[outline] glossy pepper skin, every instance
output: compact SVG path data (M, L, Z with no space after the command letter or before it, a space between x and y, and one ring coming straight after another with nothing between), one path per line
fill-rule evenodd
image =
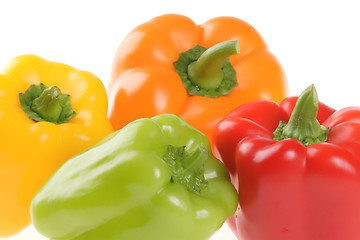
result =
M30 224L30 201L42 185L58 167L71 157L91 146L113 131L111 124L107 116L107 96L101 81L91 73L79 70L64 64L49 61L34 55L23 55L13 59L2 69L0 77L0 126L1 130L0 151L0 237L10 236L18 232ZM75 113L68 122L56 124L46 121L36 121L29 118L21 106L19 94L27 91L33 83L38 86L41 82L48 87L56 85L64 94L69 94L71 106ZM40 103L36 106L41 107Z
M263 39L251 25L237 18L231 17L218 17L211 19L200 25L195 24L192 20L185 16L174 14L167 14L155 18L140 25L127 35L119 47L114 60L112 74L109 87L109 117L115 129L119 129L128 123L140 117L150 117L164 113L173 113L184 119L211 139L214 127L221 119L240 104L257 99L265 99L280 102L287 94L287 83L285 75L278 61L270 51ZM237 40L240 53L230 56L230 62L236 72L236 86L227 94L217 97L200 96L189 94L183 84L174 66L174 62L181 58L179 55L198 45L207 48L229 40ZM203 79L206 85L208 79ZM203 69L208 69L206 65Z
M237 201L237 194L231 183L225 166L212 155L209 141L205 136L175 115L166 114L149 119L140 119L133 122L109 136L92 148L68 161L55 173L37 194L32 201L31 213L34 226L42 234L52 239L92 240L105 239L136 239L161 240L165 239L182 240L186 239L193 240L207 239L236 211ZM183 154L183 159L178 158L179 154L178 149Z
M310 138L314 143L307 146L302 142L294 138L286 138L282 140L273 140L277 133L273 133L278 126L280 121L291 122L289 118L296 112L302 117L306 116L309 112L307 108L300 110L293 110L297 97L285 98L280 105L269 101L256 101L245 104L236 109L219 123L214 133L214 143L216 155L223 161L230 171L232 180L239 193L239 208L230 222L233 230L240 239L255 240L283 240L287 239L298 240L334 240L345 239L354 240L359 239L360 233L359 225L360 211L360 107L349 107L337 111L319 102L318 113L312 112L315 125L319 123L324 127L319 128L310 123L302 133L312 129L322 129L327 135L327 140L318 142L318 138ZM316 116L318 123L314 120Z

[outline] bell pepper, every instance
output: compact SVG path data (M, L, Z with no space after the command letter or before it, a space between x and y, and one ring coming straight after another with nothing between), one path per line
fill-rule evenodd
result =
M110 135L93 147L65 163L48 181L32 200L31 211L33 224L38 231L51 239L74 240L123 239L141 240L145 238L149 240L199 240L208 238L235 212L237 205L237 194L230 181L226 167L212 155L210 144L205 136L175 115L165 114L150 119L146 118L137 120Z
M0 127L1 131L0 158L0 237L10 236L18 232L30 224L30 204L33 197L42 185L58 167L71 157L91 146L113 131L111 124L107 116L107 97L105 88L100 80L91 73L78 70L65 64L48 61L35 55L23 55L13 59L2 70L0 76Z
M128 34L118 48L114 61L109 86L109 117L115 129L119 129L134 120L143 117L151 117L164 113L170 113L178 115L211 139L213 130L216 124L232 110L241 104L252 100L265 99L280 102L287 94L287 81L283 70L278 61L268 48L260 34L249 24L237 18L231 17L218 17L211 19L200 25L195 24L192 20L185 16L174 14L167 14L156 17L151 20L140 25Z
M284 99L280 105L269 101L255 101L241 106L232 112L218 124L214 134L214 144L216 153L230 170L233 182L237 187L239 195L239 207L231 223L233 229L241 239L254 240L283 240L287 239L296 240L337 240L341 239L354 240L359 239L360 233L359 223L360 213L360 107L348 107L337 111L319 102L314 86L310 86L300 96L297 100L293 97Z

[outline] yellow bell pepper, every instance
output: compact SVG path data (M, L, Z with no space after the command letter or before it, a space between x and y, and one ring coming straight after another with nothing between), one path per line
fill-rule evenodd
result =
M35 55L23 55L11 60L0 73L0 130L1 134L0 143L0 237L4 237L14 235L30 224L30 204L33 197L46 180L68 159L85 150L113 131L111 124L107 117L107 97L105 88L100 80L91 73L78 70L70 66L60 63L48 61Z

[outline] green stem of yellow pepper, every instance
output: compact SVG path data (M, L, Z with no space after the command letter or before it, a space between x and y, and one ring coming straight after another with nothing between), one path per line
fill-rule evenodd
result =
M19 96L20 103L24 111L28 116L29 118L38 122L41 121L45 121L57 124L65 123L69 121L75 114L71 106L70 99L70 95L66 94L62 94L59 88L55 86L48 87L43 84L38 85L31 85L28 90L24 93L20 93Z
M33 100L31 108L35 112L41 117L44 119L46 119L50 122L56 122L59 118L62 111L62 108L60 104L60 96L61 92L59 88L55 86L53 86L44 90L39 97Z

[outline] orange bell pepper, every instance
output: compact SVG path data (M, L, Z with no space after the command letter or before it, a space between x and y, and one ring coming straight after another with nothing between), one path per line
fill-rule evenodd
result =
M262 37L251 25L239 19L232 17L218 17L211 19L200 25L196 25L192 20L184 16L175 14L167 14L155 18L138 26L131 32L126 37L120 45L115 56L109 87L109 117L115 129L120 129L128 123L138 118L149 117L164 113L170 113L178 115L210 138L215 125L226 115L240 104L257 99L264 99L279 102L287 95L287 81L283 70L275 56L270 52ZM195 71L186 66L181 74L175 67L184 58L183 53L189 50L195 52L199 50L197 44L207 49L196 62L198 62ZM231 65L235 71L235 84L231 83L232 89L224 91L218 86L222 85L221 75L228 75L219 71L225 68L226 59L230 56ZM179 77L189 72L193 72L187 82ZM214 92L221 93L215 96L203 94L203 89L207 92ZM238 41L240 53L235 45ZM213 81L212 76L219 79ZM197 81L197 77L203 78ZM189 89L188 85L192 85Z
M11 60L0 73L0 128L1 132L0 145L0 237L10 236L15 234L30 224L30 204L33 196L58 167L70 158L88 148L113 131L111 124L107 116L107 97L104 85L97 77L87 71L81 71L64 64L49 61L34 55L23 55Z

